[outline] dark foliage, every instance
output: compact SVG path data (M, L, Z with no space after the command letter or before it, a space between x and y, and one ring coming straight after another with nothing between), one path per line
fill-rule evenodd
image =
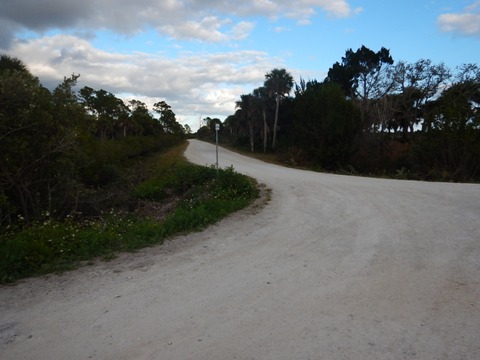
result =
M78 93L74 91L79 75L68 77L52 91L45 89L20 60L1 55L0 60L0 147L2 151L0 158L0 224L11 224L20 219L27 224L47 214L61 218L68 214L95 208L91 199L101 198L103 189L123 180L126 172L133 160L177 143L185 137L185 129L175 121L175 115L166 103L161 101L161 119L154 118L143 103L133 100L127 106L123 101L107 91L84 87Z
M272 105L272 98L259 96L262 88L253 89L252 94L242 95L237 103L237 112L224 120L222 140L233 146L257 152L274 151L280 161L287 161L291 164L359 174L387 176L402 178L456 181L480 181L480 67L475 64L465 64L452 71L442 63L434 64L429 60L421 59L411 65L401 61L395 65L389 50L382 47L377 53L363 46L357 50L348 49L341 61L332 66L323 82L301 79L294 87L295 97L286 97ZM275 148L265 146L267 138L275 127L277 136Z

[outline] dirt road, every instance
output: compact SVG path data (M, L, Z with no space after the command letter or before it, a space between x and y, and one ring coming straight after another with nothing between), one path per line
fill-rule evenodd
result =
M237 171L251 175L272 189L272 199L262 210L244 210L199 233L179 237L164 246L152 248L62 275L27 280L15 286L0 287L0 359L9 359L196 359L215 360L238 359L480 359L480 185L412 182L329 175L283 168L242 157L222 149L219 154L221 167L233 165ZM215 162L215 147L193 140L185 153L194 163L209 164Z

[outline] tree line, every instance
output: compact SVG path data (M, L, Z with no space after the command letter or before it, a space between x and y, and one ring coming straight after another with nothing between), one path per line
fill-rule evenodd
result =
M376 52L363 46L355 51L349 48L341 60L332 65L323 81L300 79L297 84L286 69L274 69L266 74L264 84L248 94L241 95L236 104L236 111L223 121L221 133L223 140L235 146L248 148L252 152L274 152L291 163L316 167L332 171L346 171L350 173L384 175L429 180L464 181L480 181L480 67L476 64L465 64L453 70L442 64L435 64L423 58L414 63L394 62L389 50L383 47ZM198 131L199 136L208 136L212 132L209 124L221 121L207 118L207 124Z
M20 59L1 54L0 59L0 192L0 224L7 224L21 220L27 222L44 217L44 215L61 217L75 212L94 211L95 205L105 194L105 190L125 178L125 170L138 157L170 146L182 140L191 129L178 123L170 106L164 101L155 102L152 113L142 101L131 100L126 103L111 93L102 89L96 90L87 86L75 91L79 74L66 77L52 92L44 87Z

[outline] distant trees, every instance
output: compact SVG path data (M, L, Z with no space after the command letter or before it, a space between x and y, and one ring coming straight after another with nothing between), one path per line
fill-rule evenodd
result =
M253 97L255 112L256 114L260 114L263 121L263 148L264 154L267 150L268 144L268 138L270 131L270 127L268 126L267 117L268 110L270 106L268 93L268 89L265 86L254 89L252 93Z
M295 108L296 119L295 124L295 139L298 147L303 150L311 160L327 169L334 169L343 166L349 162L355 148L355 139L360 129L359 112L351 101L346 100L340 86L336 84L308 82L304 92L296 97Z
M276 104L275 111L275 116L273 128L273 132L272 149L275 150L276 142L276 138L278 125L278 121L280 102L283 97L289 94L292 88L294 83L293 78L285 69L274 69L265 75L265 83L264 85L267 91L270 95L275 97Z
M215 128L216 124L222 124L221 120L217 118L213 118L207 117L202 120L202 125L198 130L196 134L197 137L203 139L207 140L208 139L214 139L215 133Z
M161 102L161 119L155 119L144 104L133 99L128 105L114 95L104 90L95 90L87 86L76 92L75 88L79 74L68 77L52 91L47 90L19 59L0 55L0 147L3 151L0 155L0 224L12 222L19 216L28 222L43 216L62 216L74 210L80 210L91 189L111 184L120 178L122 169L128 164L128 159L172 143L183 137L185 129L176 122L174 114L165 102Z
M463 67L454 82L438 97L430 103L425 114L426 130L420 133L420 138L413 145L413 155L416 161L414 162L415 170L424 174L429 178L443 177L447 180L455 180L480 179L480 69L472 64ZM463 71L468 68L469 75Z
M247 124L250 147L251 152L254 152L255 137L255 133L256 123L258 119L258 102L254 95L250 94L245 94L240 96L240 100L236 102L236 107L239 111L235 114L241 121L242 123Z
M393 85L391 80L388 76L388 66L393 64L393 60L388 49L383 47L376 53L363 45L355 52L351 49L347 50L341 64L336 62L328 72L327 81L338 84L344 92L345 96L354 99L366 100L372 98L380 98L387 94Z
M375 52L362 45L355 53L352 49L347 50L341 64L337 62L329 69L327 78L324 81L338 84L344 92L345 96L355 103L361 112L361 120L362 126L367 127L372 125L369 121L370 114L373 110L373 99L382 99L393 87L393 80L390 76L390 66L394 63L389 50L383 47L377 52Z
M153 136L161 134L165 131L164 130L161 125L150 113L145 103L137 100L130 100L128 104L130 115L129 120L129 124L128 131L133 135ZM125 132L124 135L125 137L127 132Z
M390 123L390 128L394 130L401 129L404 140L408 139L408 133L414 133L414 126L422 122L425 131L428 126L424 116L429 101L440 93L442 89L448 86L448 81L451 77L451 71L443 64L434 65L430 60L422 59L412 64L407 64L404 62L399 62L394 68L393 76L394 84L394 89L393 94L395 111Z
M154 104L154 111L160 114L159 120L160 124L165 132L176 135L184 135L186 132L185 128L180 124L176 121L176 116L172 110L171 111L171 106L164 101L161 101Z
M0 159L0 207L1 223L9 218L13 212L19 212L27 222L44 211L51 211L54 206L62 206L65 199L64 194L72 184L74 169L75 152L83 118L80 107L72 98L72 88L75 84L77 76L68 77L52 93L42 86L39 82L18 59L13 59L3 55L0 59L0 145L2 152ZM65 118L61 117L65 114L70 114Z
M225 126L230 134L230 136L235 138L232 142L242 142L240 138L246 134L248 138L249 147L252 152L254 151L256 142L261 141L263 151L267 152L269 136L273 128L273 136L271 145L271 149L274 150L277 142L277 134L279 126L280 105L282 101L290 92L293 86L293 77L284 69L274 69L270 72L266 73L264 85L255 89L249 94L244 94L240 96L240 100L236 102L236 113L226 121Z
M463 180L480 179L480 144L479 97L480 71L477 64L466 64L452 71L443 64L433 64L431 60L421 59L414 63L394 62L389 50L383 47L377 52L363 46L356 50L348 49L341 61L334 63L323 81L301 79L294 85L290 74L284 69L274 69L266 74L263 86L253 90L251 94L242 95L237 103L237 111L225 121L226 134L232 143L241 146L248 143L251 152L260 148L259 144L263 143L263 151L272 150L289 154L287 158L298 157L301 153L305 162L333 170L349 168L361 173L400 174L411 177L423 179ZM269 149L267 145L271 132L274 136ZM294 87L294 97L287 96Z

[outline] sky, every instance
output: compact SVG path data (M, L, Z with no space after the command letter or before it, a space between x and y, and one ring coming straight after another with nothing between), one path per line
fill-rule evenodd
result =
M395 62L402 61L413 63L421 59L429 59L435 64L443 63L452 70L463 64L480 62L480 0L472 0L240 0L0 0L0 53L21 59L43 85L52 89L72 74L80 74L78 88L88 86L96 90L104 89L125 100L136 99L144 102L150 109L157 101L167 101L180 123L187 124L195 131L206 117L224 119L235 112L235 102L264 83L265 74L276 68L285 68L298 83L300 79L323 81L330 67L342 58L348 49L356 50L363 45L376 52L383 47L388 48Z

